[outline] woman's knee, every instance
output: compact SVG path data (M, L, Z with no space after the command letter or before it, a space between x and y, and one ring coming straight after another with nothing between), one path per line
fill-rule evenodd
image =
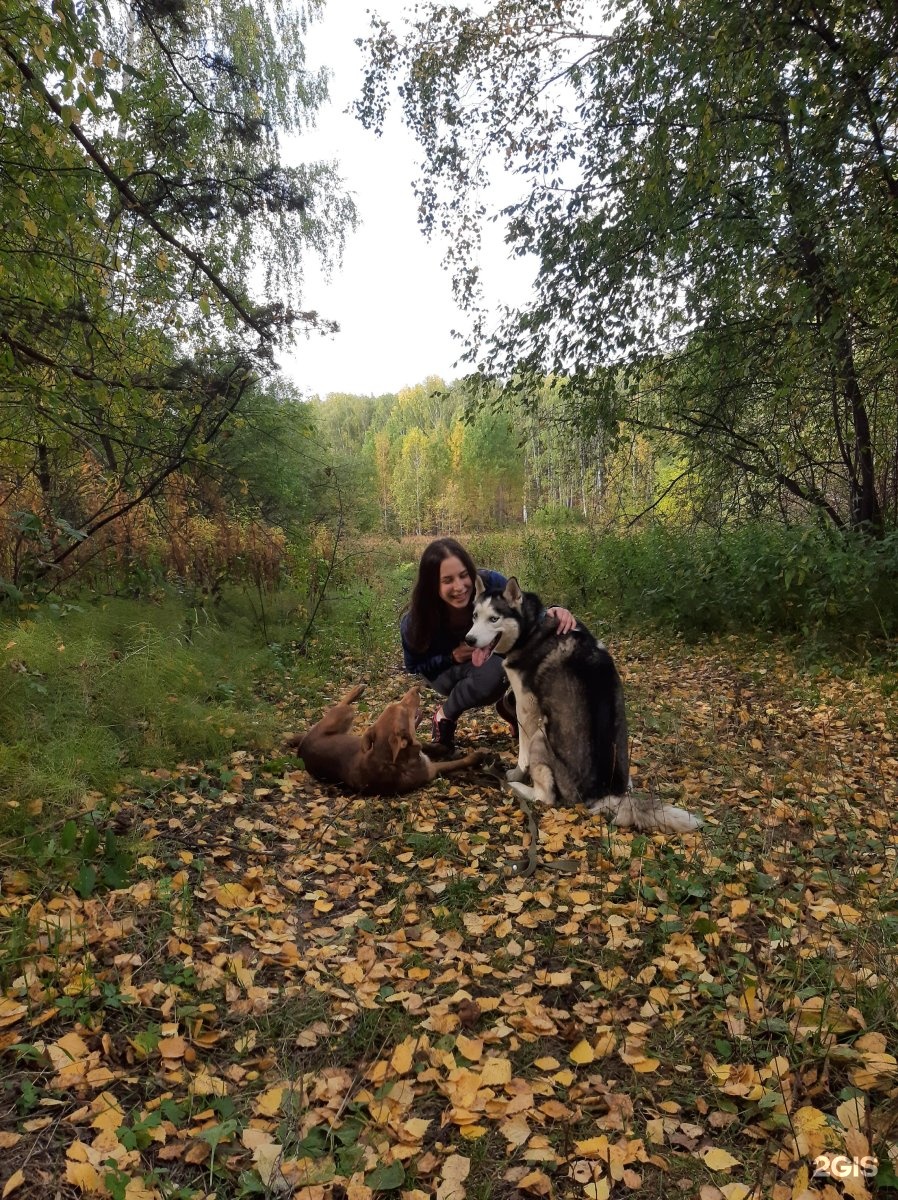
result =
M484 668L474 668L468 673L453 688L449 696L448 703L456 715L468 709L483 707L496 702L504 693L507 687L507 680L503 670L486 672Z

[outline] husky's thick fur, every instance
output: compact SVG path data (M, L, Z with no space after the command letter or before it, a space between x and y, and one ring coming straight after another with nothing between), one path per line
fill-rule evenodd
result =
M565 806L584 802L592 813L612 813L614 825L649 831L684 832L700 828L702 821L681 809L633 794L630 787L627 731L622 685L610 653L581 624L564 636L557 635L555 618L548 617L538 595L522 591L513 577L504 589L489 589L477 578L473 624L465 639L470 646L505 656L505 669L516 698L519 727L518 766L507 774L513 790L524 799Z

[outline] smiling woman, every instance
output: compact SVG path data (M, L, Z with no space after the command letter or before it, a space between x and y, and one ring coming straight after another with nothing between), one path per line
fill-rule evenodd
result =
M507 580L501 573L487 569L478 570L467 550L452 538L440 538L431 542L423 552L409 606L401 621L400 629L406 670L421 677L446 699L432 716L432 740L451 750L454 746L457 722L463 712L492 704L516 737L517 724L511 695L505 696L508 684L501 658L472 648L463 641L473 620L474 581L478 574L488 588L505 587ZM565 608L555 607L547 611L557 619L559 635L568 632L577 622Z

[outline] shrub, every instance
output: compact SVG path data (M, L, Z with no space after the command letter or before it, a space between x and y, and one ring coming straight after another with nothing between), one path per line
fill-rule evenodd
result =
M786 528L757 524L719 534L712 531L683 531L660 526L632 535L596 535L589 531L563 529L527 536L522 545L526 586L585 615L610 613L622 620L647 621L674 628L688 636L752 629L806 635L836 633L848 639L884 640L898 634L898 591L893 583L898 571L898 532L876 541L814 527Z

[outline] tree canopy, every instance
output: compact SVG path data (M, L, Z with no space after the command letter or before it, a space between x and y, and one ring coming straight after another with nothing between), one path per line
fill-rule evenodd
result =
M476 316L468 355L486 374L525 394L549 374L565 376L573 409L584 427L614 426L620 419L674 441L722 507L739 514L820 512L837 525L879 529L898 518L898 289L894 286L898 240L898 13L894 4L821 0L744 8L712 0L613 0L600 21L580 0L501 0L475 10L449 4L425 4L401 33L375 18L360 117L377 128L397 80L404 114L425 152L419 199L424 227L448 231L457 294ZM478 249L485 209L484 189L496 159L520 181L519 198L504 211L510 253L537 258L535 294L490 330L478 313Z
M301 330L329 324L301 304L303 268L309 255L335 262L355 214L332 163L284 164L279 135L306 127L326 95L326 77L305 68L303 41L307 20L320 5L268 0L258 6L236 0L137 0L135 4L11 1L0 19L0 427L5 444L0 511L8 539L42 532L33 569L58 573L80 544L159 491L174 472L205 470L221 434L272 364L272 349Z

